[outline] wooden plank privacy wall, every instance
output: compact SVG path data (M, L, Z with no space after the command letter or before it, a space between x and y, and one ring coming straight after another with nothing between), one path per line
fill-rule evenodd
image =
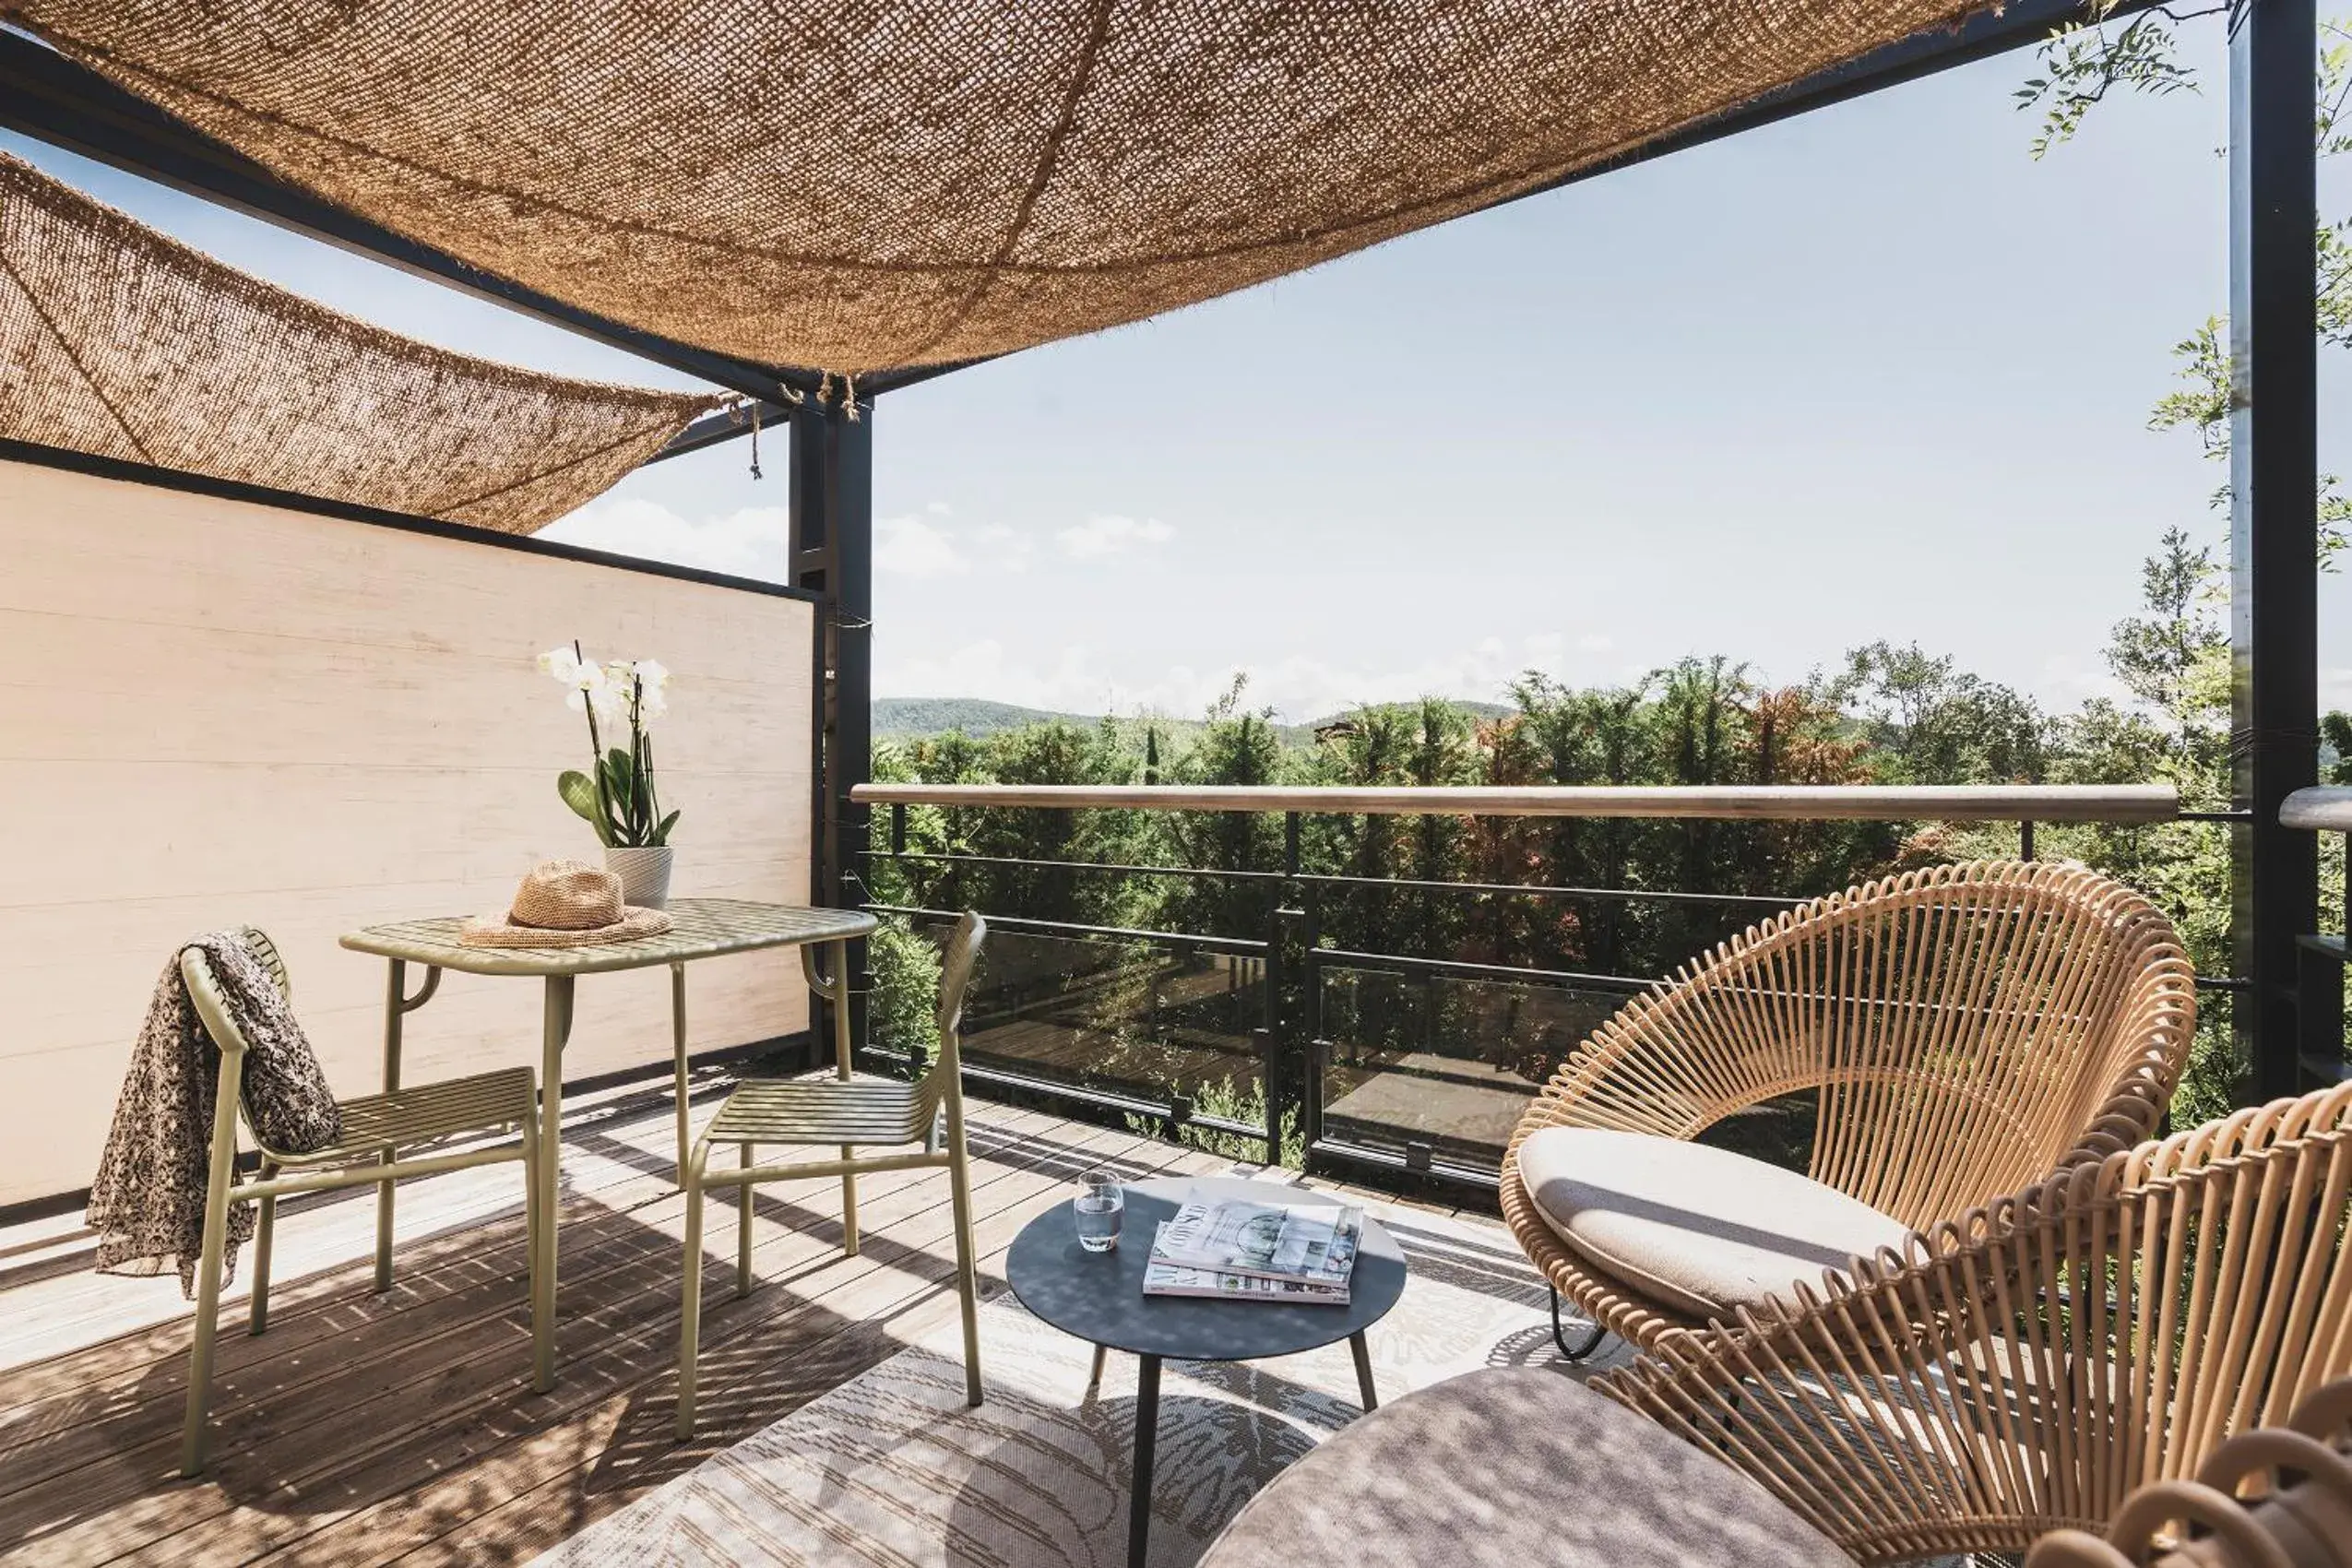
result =
M297 1007L339 1093L378 1087L385 964L338 948L340 932L385 920L501 908L536 858L599 856L592 834L554 796L555 773L586 760L584 724L534 663L537 652L576 636L597 657L657 657L675 671L671 713L656 730L665 804L681 810L673 893L808 901L813 608L807 601L25 464L0 461L0 1205L74 1191L90 1182L130 1049L159 973L187 935L244 921L266 928L287 953ZM449 975L433 1002L409 1017L404 1061L410 1081L538 1058L540 988L528 981ZM689 971L694 1049L716 1049L799 1031L807 1021L797 958L788 952L710 960ZM582 980L567 1078L668 1060L668 975L660 970Z

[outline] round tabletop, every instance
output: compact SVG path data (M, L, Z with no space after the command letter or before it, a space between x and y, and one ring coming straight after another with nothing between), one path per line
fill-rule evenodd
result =
M1341 1205L1327 1194L1276 1183L1235 1179L1178 1178L1127 1184L1121 1245L1111 1253L1088 1253L1078 1243L1070 1203L1057 1204L1032 1219L1016 1237L1007 1257L1007 1278L1015 1296L1033 1315L1077 1337L1127 1352L1180 1360L1237 1360L1282 1356L1323 1347L1357 1334L1384 1316L1401 1298L1408 1272L1403 1253L1375 1219L1365 1216L1348 1305L1277 1304L1243 1301L1144 1295L1141 1286L1157 1225L1173 1218L1183 1199L1197 1189L1214 1197L1285 1204Z

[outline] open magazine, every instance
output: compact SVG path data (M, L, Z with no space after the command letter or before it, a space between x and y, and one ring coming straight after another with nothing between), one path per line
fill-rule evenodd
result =
M1217 1298L1296 1304L1348 1305L1352 1298L1347 1281L1336 1285L1312 1284L1193 1267L1161 1260L1158 1241L1147 1265L1143 1288L1146 1295ZM1163 1237L1169 1227L1165 1222L1158 1228Z
M1186 1278L1182 1293L1241 1296L1255 1299L1344 1301L1361 1239L1362 1209L1325 1204L1287 1205L1253 1200L1212 1198L1196 1189L1183 1202L1174 1218L1160 1226L1150 1257L1151 1272L1161 1276L1161 1289L1147 1276L1146 1293L1176 1293L1177 1276L1214 1276L1217 1284ZM1235 1281L1282 1287L1281 1290L1253 1289Z

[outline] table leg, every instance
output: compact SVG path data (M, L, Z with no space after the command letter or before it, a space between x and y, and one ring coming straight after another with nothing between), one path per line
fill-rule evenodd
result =
M563 1052L572 1028L576 977L552 974L545 979L540 1124L542 1265L539 1284L551 1323L555 1309L558 1266L558 1197L560 1187ZM552 1381L552 1336L538 1348L538 1382L542 1388Z
M1091 1398L1098 1393L1106 1368L1107 1346L1098 1344L1094 1347L1090 1374L1086 1392L1087 1397Z
M1358 1379L1362 1410L1369 1412L1377 1408L1377 1398L1367 1342L1361 1330L1348 1337Z
M1139 1375L1133 1472L1131 1482L1130 1533L1127 1562L1130 1568L1143 1568L1146 1559L1161 1364L1161 1359L1155 1355L1139 1356Z
M399 1088L403 1019L406 1009L404 960L389 959L383 1045L382 1091L389 1095ZM376 1239L374 1289L377 1293L388 1291L392 1282L392 1242L394 1224L395 1183L388 1180L377 1183ZM379 1156L379 1163L390 1165L396 1157L395 1151L387 1148Z
M671 998L672 1007L676 1138L676 1184L683 1190L690 1148L689 1121L688 1035L684 963L671 964Z
M401 1050L404 1015L422 1006L435 994L444 970L437 966L426 966L422 984L414 996L404 995L406 963L399 958L388 960L383 1059L383 1091L389 1095L399 1088ZM374 1289L380 1293L390 1289L395 1182L387 1179L378 1182L377 1232ZM379 1156L379 1162L388 1166L397 1159L398 1150L386 1147Z
M852 1077L852 1045L850 1023L850 944L846 939L833 943L833 1029L838 1078L846 1082ZM842 1177L844 1241L845 1255L856 1255L859 1248L855 1173L845 1171ZM855 1158L853 1145L840 1145L841 1158L846 1160Z

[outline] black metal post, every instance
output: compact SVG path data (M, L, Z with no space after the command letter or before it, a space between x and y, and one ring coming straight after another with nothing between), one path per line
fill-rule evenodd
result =
M2347 943L2352 943L2352 833L2342 835L2344 854L2342 896L2334 934L2306 933L2298 940L2298 1050L2300 1072L2323 1085L2352 1080L2352 1062L2346 1062L2345 1035Z
M1267 926L1265 1064L1265 1127L1269 1165L1281 1162L1284 1122L1296 1107L1296 1122L1303 1133L1308 1117L1307 1106L1316 1095L1313 1049L1306 1028L1313 1005L1299 986L1315 984L1313 919L1307 910L1286 901L1273 912ZM1293 966L1293 951L1300 956L1296 969Z
M2344 1026L2345 958L2343 949L2325 937L2311 933L2299 940L2298 953L2299 1070L2328 1082L2340 1082L2345 1078Z
M2346 1055L2346 944L2352 942L2352 832L2343 836L2342 897L2334 944L2316 932L2303 940L2299 956L2305 961L2305 985L2299 998L2302 1040L2299 1048L2304 1072L2327 1084L2352 1080L2352 1063ZM2321 964L2315 978L2309 966L2315 957Z
M1265 926L1265 950L1262 971L1261 1024L1251 1032L1259 1051L1265 1162L1269 1167L1281 1164L1281 1115L1289 1062L1284 991L1284 944L1287 939L1286 910L1278 907L1270 912Z
M1301 1131L1304 1146L1310 1152L1322 1136L1322 1111L1329 1049L1324 1028L1323 990L1324 979L1319 955L1322 946L1323 915L1320 885L1311 885L1306 891L1304 939L1305 951L1301 968L1302 993Z
M867 809L849 799L850 789L871 778L872 479L871 406L861 406L855 421L839 405L819 406L813 398L793 410L790 425L790 552L793 585L820 592L815 671L812 808L812 902L821 906L856 909L868 901L861 867L868 836ZM867 1041L867 997L872 986L864 941L851 944L849 999L853 1043L861 1048ZM831 1017L812 996L812 1039L824 1040Z
M2287 793L2317 782L2317 602L2315 0L2244 0L2231 17L2230 254L2233 717L2236 795L2251 820L2233 833L2233 938L2237 972L2251 982L2232 1007L2237 1039L2252 1064L2256 1098L2291 1095L2298 1087L2296 940L2317 927L2317 837L2280 826L2277 813Z

